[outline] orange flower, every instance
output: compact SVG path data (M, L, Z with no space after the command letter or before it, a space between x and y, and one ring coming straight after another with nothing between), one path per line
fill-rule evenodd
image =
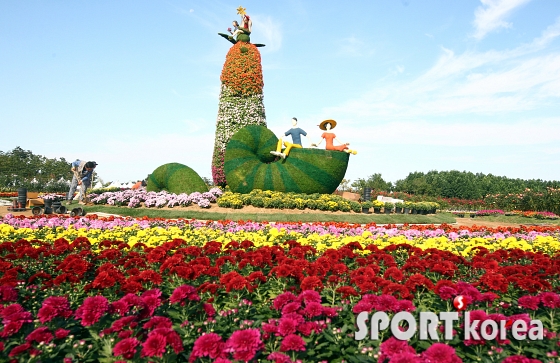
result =
M261 56L256 46L250 43L238 42L228 52L221 76L222 83L228 87L230 91L237 95L249 95L262 94L264 84L262 75Z

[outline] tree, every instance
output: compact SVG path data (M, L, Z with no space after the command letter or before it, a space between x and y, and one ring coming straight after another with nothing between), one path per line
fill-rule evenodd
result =
M59 191L67 189L67 184L58 182L62 179L66 180L72 177L70 170L70 163L64 158L56 159L58 158L51 159L40 155L36 155L28 150L24 150L19 146L10 151L4 152L0 151L0 187L7 189L13 189L23 187L33 190L42 191Z
M363 194L364 188L367 187L377 191L384 191L388 192L392 191L393 187L392 182L386 182L382 177L381 173L376 173L371 175L366 179L358 179L350 185L355 188L358 193Z

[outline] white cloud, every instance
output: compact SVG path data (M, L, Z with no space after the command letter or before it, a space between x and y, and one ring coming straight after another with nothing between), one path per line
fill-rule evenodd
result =
M251 43L262 43L266 45L266 51L278 51L282 45L282 25L270 16L255 15L251 17L253 23L252 26Z
M560 142L560 117L555 118L537 119L522 121L497 123L479 122L464 122L434 123L423 120L419 121L401 121L379 124L372 122L364 127L355 128L351 126L345 126L339 130L344 133L345 142L351 142L359 149L365 147L369 144L397 145L422 145L455 147L460 146L506 146L539 145L550 143L556 144ZM551 153L557 153L558 149L550 149ZM546 130L546 132L536 132L539 130Z
M326 108L321 116L332 117L340 117L354 123L367 122L367 119L378 119L387 122L440 117L468 119L474 121L488 115L496 115L495 121L519 117L515 114L520 111L539 111L543 106L548 107L560 104L560 52L547 52L546 47L560 35L560 21L558 18L555 23L547 28L541 35L530 43L521 45L511 50L482 52L468 51L462 54L456 54L451 49L442 48L442 54L433 66L415 79L407 82L388 77L394 82L380 82L366 94L338 105ZM393 77L398 73L392 70Z
M350 36L350 37L342 39L338 43L338 50L337 54L340 56L347 56L354 57L363 55L364 49L364 42L354 36Z
M475 11L475 17L474 22L475 32L472 36L479 40L485 37L490 32L503 28L508 28L512 27L512 23L506 21L505 19L517 8L527 3L532 0L481 0L482 6L479 6Z

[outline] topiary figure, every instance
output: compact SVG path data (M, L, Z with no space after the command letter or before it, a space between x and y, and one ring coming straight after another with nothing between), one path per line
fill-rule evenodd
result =
M224 155L227 144L231 137L244 126L251 125L261 125L266 126L265 108L263 102L263 79L261 61L261 57L256 45L249 43L249 34L239 34L235 43L229 50L221 75L221 88L216 126L216 134L212 162L212 174L215 185L225 186L226 180L223 170Z
M251 125L243 128L232 137L227 146L224 161L224 170L228 185L232 192L247 193L255 189L303 193L309 194L316 193L330 194L334 192L344 177L349 162L349 153L338 151L302 148L292 149L288 158L283 160L275 161L276 157L269 152L275 150L278 140L272 131L263 126Z
M176 163L169 163L161 166L154 170L149 176L147 182L147 191L153 191L158 192L162 190L177 194L185 193L189 194L195 192L207 192L208 188L206 184L200 176L191 168L182 164Z

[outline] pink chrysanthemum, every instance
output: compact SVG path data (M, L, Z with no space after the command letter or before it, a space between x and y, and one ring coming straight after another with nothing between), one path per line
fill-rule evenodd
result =
M81 320L81 324L84 326L89 326L95 324L107 311L109 306L108 301L105 297L101 296L95 296L93 297L89 297L85 299L83 304L77 309L75 314L76 318Z
M53 335L50 331L48 327L39 327L33 331L26 337L26 341L30 343L34 341L38 343L48 343L53 339Z
M291 318L287 317L282 317L279 321L277 328L277 331L280 336L286 336L295 333L297 329L298 323L297 321Z
M72 315L72 311L70 307L69 301L64 297L51 296L44 300L42 306L39 310L37 315L41 323L44 323L50 321L56 317L62 317L67 318Z
M176 288L169 299L170 303L181 303L182 306L186 303L184 301L185 299L193 301L200 301L200 296L199 296L195 287L188 285L183 285Z
M136 353L136 347L141 343L135 338L127 338L118 342L113 349L113 354L115 357L122 356L126 359L132 359Z
M395 338L396 337L392 337L384 341L380 346L380 356L379 361L383 362L387 359L391 359L394 355L398 354L407 353L416 354L414 348L408 345L407 341L403 341Z
M167 344L165 335L160 334L156 333L154 334L150 334L144 343L143 342L141 353L141 357L162 357L166 350L166 346Z
M305 341L298 335L294 334L290 334L283 339L281 343L280 350L284 352L287 351L305 351Z
M540 297L534 296L527 295L520 297L518 300L518 305L522 308L533 310L537 310L541 301Z
M448 345L441 343L435 343L426 350L422 355L422 357L425 363L462 363L462 360L457 356L454 348Z
M271 360L275 362L273 363L292 363L292 361L289 356L279 352L274 352L267 356L267 360Z
M190 358L191 362L195 360L200 357L209 357L213 359L219 358L222 354L225 344L222 339L218 334L214 333L209 333L201 336L195 341L193 349Z
M263 346L263 342L261 341L260 330L256 329L237 330L233 333L226 343L226 352L233 353L233 357L235 360L250 361Z

